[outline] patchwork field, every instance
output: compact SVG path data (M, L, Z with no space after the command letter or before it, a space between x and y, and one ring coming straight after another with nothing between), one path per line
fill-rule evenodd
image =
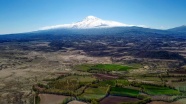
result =
M118 69L124 66L118 66L118 64L106 64L100 65L102 64L95 65L91 64L83 65L77 65L78 69L74 67L77 72L75 73L63 74L59 74L59 76L55 78L49 79L45 79L44 83L36 84L34 88L34 92L35 91L42 94L43 93L53 94L58 96L62 95L63 96L69 96L62 100L64 101L60 100L62 104L68 104L66 103L72 104L76 102L81 104L87 103L98 104L96 103L105 104L118 104L123 103L140 104L144 104L148 103L151 104L158 103L155 101L163 101L159 103L170 103L174 104L177 100L180 102L182 98L186 97L184 92L180 92L180 90L173 86L176 80L178 84L184 86L183 82L177 79L183 78L179 76L169 78L170 74L165 73L158 77L156 74L150 74L144 77L143 81L141 81L143 76L141 74L133 76L126 75L131 72L129 71L134 69L130 67L129 69L125 70L126 74L117 74L115 73L122 71ZM114 73L111 71L115 66L116 68ZM46 99L40 95L40 99ZM95 70L99 71L91 71L88 69ZM81 68L85 68L86 70L81 70ZM96 69L91 69L94 67ZM110 69L109 70L104 69Z
M53 102L65 104L69 103L99 103L110 102L114 104L135 101L138 103L144 103L155 102L152 100L159 100L165 102L174 102L179 101L186 96L185 89L186 88L185 83L186 82L185 78L186 74L184 69L177 71L168 72L167 70L149 70L150 66L145 63L140 64L132 63L123 63L119 62L111 63L111 59L107 57L91 57L84 55L77 55L77 50L67 49L68 53L66 52L55 52L51 53L39 52L25 52L17 54L17 56L9 56L10 53L3 52L4 57L0 57L1 63L4 65L1 67L7 70L1 70L0 77L1 84L0 85L1 90L0 93L0 103L5 104L9 102L14 102L18 101L20 104L25 102L29 104L34 102L33 98L38 94L40 100L36 99L41 104ZM169 98L163 98L160 96L169 96ZM6 67L9 63L13 66ZM16 92L18 89L20 92ZM81 63L78 61L81 60ZM11 97L11 99L7 98ZM24 56L20 55L23 54Z

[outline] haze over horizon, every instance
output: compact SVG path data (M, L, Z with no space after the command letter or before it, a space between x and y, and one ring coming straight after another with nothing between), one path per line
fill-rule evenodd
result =
M16 33L34 31L47 26L53 26L63 24L68 24L79 21L90 15L95 16L104 20L110 20L120 22L125 24L134 25L143 25L151 28L162 29L166 29L184 25L186 24L186 16L185 12L186 8L186 1L184 0L138 0L101 0L97 1L93 0L51 0L30 0L29 2L25 0L1 0L0 3L0 18L0 34Z

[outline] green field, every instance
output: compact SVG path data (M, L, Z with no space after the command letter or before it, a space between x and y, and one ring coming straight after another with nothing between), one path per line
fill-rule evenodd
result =
M67 80L77 80L79 82L85 83L92 82L96 80L96 78L92 76L82 76L76 75L73 75L65 77L63 79L59 79L64 81Z
M99 64L93 65L85 64L83 65L79 65L75 66L75 70L76 69L80 71L87 71L85 72L92 71L104 71L108 72L113 71L128 71L132 69L135 69L137 67L127 66L116 64Z
M82 95L79 96L87 99L97 99L98 100L102 98L106 95L108 88L109 87L102 87L94 88L90 87L86 89Z
M77 93L75 94L77 95L81 94L84 90L84 89L87 87L83 86L73 92Z
M127 80L123 79L119 79L115 81L118 83L116 84L124 86L127 86L131 83Z
M87 64L83 64L81 65L77 65L73 68L80 71L85 71L86 72L90 70L90 68L94 65Z
M96 84L99 86L110 86L114 87L116 84L116 80L107 80L105 81L101 81L98 83Z
M56 80L58 81L54 81L49 83L48 84L49 89L54 89L67 90L72 90L72 91L77 89L77 87L78 89L80 85L78 81L76 80L66 80L64 81L60 80Z
M49 89L58 89L66 91L65 90L73 91L79 88L80 86L85 85L89 83L91 83L96 80L96 78L92 76L81 76L75 75L71 75L54 81L49 82L48 85Z
M134 68L130 66L126 66L114 64L98 64L93 66L92 65L91 70L95 70L108 71L127 71L131 69L132 69Z
M138 90L126 88L116 87L112 87L110 91L111 96L112 95L125 96L129 96L134 97L138 96L140 92Z
M151 85L142 85L142 87L143 87L145 92L151 95L176 95L180 94L180 92L176 90L168 88L168 87L155 86Z

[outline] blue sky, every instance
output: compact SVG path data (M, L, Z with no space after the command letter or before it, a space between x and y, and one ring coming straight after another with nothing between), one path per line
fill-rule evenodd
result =
M124 23L126 24L143 25L153 28L160 28L164 29L184 25L186 25L186 0L0 0L0 34L15 33L22 32L26 32L40 29L42 27L61 24L70 23L80 21L89 15L92 15L105 20L112 20Z

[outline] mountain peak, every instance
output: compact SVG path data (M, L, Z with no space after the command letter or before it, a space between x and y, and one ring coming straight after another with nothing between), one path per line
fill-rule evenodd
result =
M102 20L94 16L88 16L84 19L83 19L82 23L83 21L86 22L92 22L100 20Z
M42 30L52 29L59 28L75 28L79 29L94 28L100 28L115 27L120 27L127 26L131 26L133 25L129 25L114 21L103 20L94 16L88 16L84 19L83 20L83 21L78 22L70 24L66 24L53 26L43 27Z
M100 19L94 16L88 16L84 19L89 20L95 20Z

